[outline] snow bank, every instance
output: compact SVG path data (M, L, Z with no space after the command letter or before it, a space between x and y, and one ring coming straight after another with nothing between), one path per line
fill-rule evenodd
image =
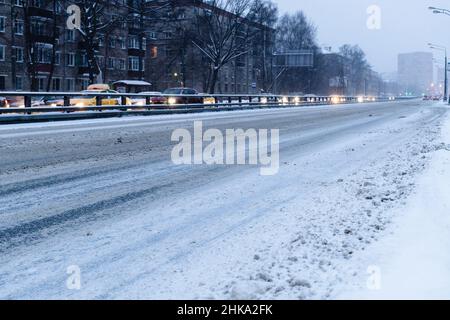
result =
M342 289L341 298L348 299L450 299L450 154L450 116L442 130L442 143L435 145L428 150L432 155L430 165L419 179L416 190L410 197L406 206L397 209L399 214L388 236L368 249L360 258L361 268L369 270L378 270L379 285L373 286L373 275L366 274L367 279L358 278L359 288L355 290Z

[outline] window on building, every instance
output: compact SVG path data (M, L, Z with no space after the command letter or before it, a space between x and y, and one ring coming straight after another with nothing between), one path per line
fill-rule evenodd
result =
M116 38L112 36L110 38L109 36L108 43L110 48L115 48L116 46Z
M24 33L24 21L22 20L15 20L14 23L14 33L17 35L23 35Z
M46 91L47 87L46 89L47 82L46 84L46 78L41 77L37 79L38 81L38 87L39 91Z
M39 43L36 45L37 55L37 61L38 63L49 64L52 62L52 58L53 52L52 45L49 44Z
M114 69L115 65L115 59L110 57L109 57L107 61L108 62L107 64L107 68L110 69Z
M69 78L67 79L66 80L66 89L68 92L72 92L75 91L75 79Z
M66 30L66 38L68 42L74 42L75 40L75 30Z
M128 65L128 69L131 71L140 71L139 68L139 57L134 56L130 56L128 60L129 61Z
M6 53L6 46L4 45L0 45L0 61L5 61Z
M122 49L126 49L126 43L124 38L122 37L120 37L116 39L116 43L117 41L116 45Z
M18 90L23 90L23 78L20 76L16 76L15 83L15 89Z
M156 59L158 56L158 47L156 46L152 46L150 52L150 56L152 59Z
M0 32L5 32L6 28L6 17L2 16L0 16Z
M61 63L61 52L57 51L56 53L55 51L55 65L60 65Z
M13 53L15 57L15 62L20 63L24 62L24 49L21 47L13 47Z
M75 66L75 54L73 53L69 53L67 54L66 55L66 66L72 67Z
M55 91L60 91L61 89L61 79L59 78L53 78L52 81L52 90Z
M6 76L4 75L0 75L0 90L5 90L6 88Z
M104 35L99 35L98 38L98 43L99 47L104 47L104 41L105 43Z
M118 59L117 61L117 65L116 65L119 70L126 70L126 63L125 59Z

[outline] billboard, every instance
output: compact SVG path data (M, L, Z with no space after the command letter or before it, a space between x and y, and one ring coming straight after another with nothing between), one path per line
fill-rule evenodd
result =
M289 68L296 67L314 67L314 52L311 50L301 50L299 51L291 51L279 53L274 53L274 66L277 67L284 67L282 68L291 67Z

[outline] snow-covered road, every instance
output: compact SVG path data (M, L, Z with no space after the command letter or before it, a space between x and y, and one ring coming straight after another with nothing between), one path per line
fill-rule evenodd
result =
M366 282L362 252L387 236L408 197L415 189L415 183L439 145L440 130L448 110L443 106L416 101L402 102L188 115L131 118L58 123L0 126L0 298L34 298L103 299L134 298L138 299L247 298L337 298L348 283L357 288L360 280ZM258 168L250 166L175 166L170 162L171 134L177 128L192 128L193 120L203 120L205 127L218 129L257 128L280 129L281 172L275 176L260 177ZM81 273L81 289L75 290L67 288L67 269L77 265Z

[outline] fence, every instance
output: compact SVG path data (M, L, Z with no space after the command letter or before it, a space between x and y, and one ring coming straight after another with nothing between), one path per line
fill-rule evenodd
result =
M194 112L217 111L301 106L372 102L381 101L393 101L399 98L387 97L351 97L329 96L249 95L185 95L110 93L83 92L77 93L52 92L48 93L25 92L0 92L1 101L3 105L0 109L0 122L40 121L66 119L110 117L133 114L142 115L188 113Z

